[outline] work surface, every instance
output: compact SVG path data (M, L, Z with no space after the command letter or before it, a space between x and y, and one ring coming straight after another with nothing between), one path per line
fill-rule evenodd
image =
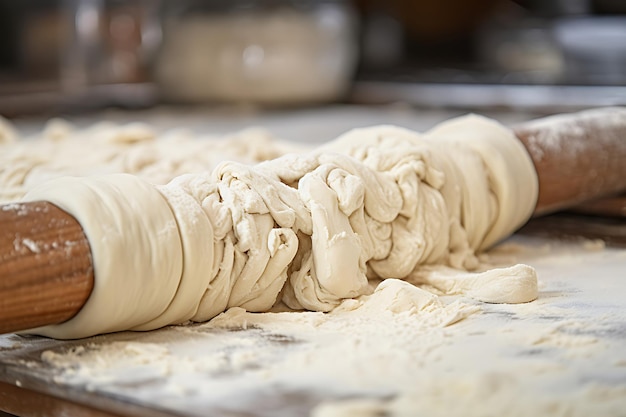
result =
M24 403L8 398L28 398L29 391L45 392L65 400L55 405L61 409L84 403L91 409L129 415L154 415L158 412L180 415L277 416L305 415L313 410L316 416L370 415L626 415L626 249L606 248L600 241L580 240L572 242L518 235L491 251L484 259L496 265L524 262L536 267L540 282L539 300L526 304L512 305L484 304L461 298L465 310L448 310L464 318L453 324L454 316L435 324L419 314L377 312L348 321L340 315L327 317L322 313L294 313L255 315L237 310L206 324L172 327L149 333L120 333L76 341L55 341L42 338L7 335L0 338L0 356L3 399L5 411L26 414ZM455 297L443 297L447 307L454 305ZM30 408L37 401L27 401Z

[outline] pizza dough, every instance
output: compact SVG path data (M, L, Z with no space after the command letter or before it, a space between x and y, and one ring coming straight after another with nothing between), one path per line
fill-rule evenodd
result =
M211 173L185 174L164 185L156 186L128 174L56 178L30 190L23 201L48 200L77 217L91 243L96 280L94 291L83 309L72 319L62 324L35 329L31 332L57 338L75 338L122 330L151 330L170 324L208 320L230 307L241 307L249 311L265 311L282 302L292 309L331 311L344 300L370 295L379 280L398 278L447 292L464 294L489 302L527 302L537 297L536 272L526 265L485 272L474 252L488 248L520 227L532 215L539 189L532 161L521 144L509 130L491 120L472 115L444 123L423 135L390 125L354 130L312 153L290 154L252 166L235 162L223 162Z

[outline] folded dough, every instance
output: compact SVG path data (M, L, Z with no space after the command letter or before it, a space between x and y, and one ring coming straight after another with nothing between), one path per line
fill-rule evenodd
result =
M533 212L538 194L537 177L529 155L510 130L491 120L473 114L443 123L423 135L391 125L354 130L310 154L290 154L253 166L225 161L211 173L181 175L164 186L156 186L129 174L58 178L34 188L24 197L25 201L47 200L67 211L80 222L91 244L96 287L80 313L65 323L34 329L30 332L57 338L76 338L122 330L148 330L188 321L206 321L230 307L242 307L250 311L266 311L280 300L293 309L332 310L345 299L371 294L373 281L388 278L416 279L423 264L436 271L438 265L459 270L474 270L479 264L474 252L488 248L524 224ZM463 285L449 286L477 297L488 293L487 301L522 302L537 298L535 270L520 267L472 279L463 274ZM495 283L487 292L471 286L488 286ZM431 282L443 282L440 275ZM444 277L454 280L454 273Z

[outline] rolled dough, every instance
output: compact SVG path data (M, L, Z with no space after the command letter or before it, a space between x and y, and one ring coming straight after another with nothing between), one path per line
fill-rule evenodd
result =
M537 298L536 274L530 266L517 266L486 272L475 255L512 233L531 217L538 193L537 177L529 155L510 130L487 118L471 115L443 123L423 135L399 127L383 126L353 130L312 153L288 154L253 166L235 162L223 162L211 173L185 174L160 187L132 175L115 175L57 178L32 188L23 201L48 200L77 217L91 244L97 286L83 309L72 319L62 324L35 329L30 332L57 338L76 338L122 330L148 330L186 321L206 321L229 308L240 307L250 311L265 311L282 302L292 309L331 311L347 299L368 296L380 280L395 278L432 286L443 292L462 293L487 302L526 302Z

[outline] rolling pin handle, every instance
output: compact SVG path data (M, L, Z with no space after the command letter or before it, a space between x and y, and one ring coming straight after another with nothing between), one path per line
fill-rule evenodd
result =
M539 182L539 194L534 216L538 216L574 207L582 203L618 194L626 190L626 112L626 108L611 107L588 110L576 113L556 115L523 123L513 128L514 133L526 148L535 166Z
M0 206L0 333L6 333L61 323L71 318L80 310L87 300L94 286L94 276L89 243L79 223L69 214L49 202L33 202L31 203L13 203Z

